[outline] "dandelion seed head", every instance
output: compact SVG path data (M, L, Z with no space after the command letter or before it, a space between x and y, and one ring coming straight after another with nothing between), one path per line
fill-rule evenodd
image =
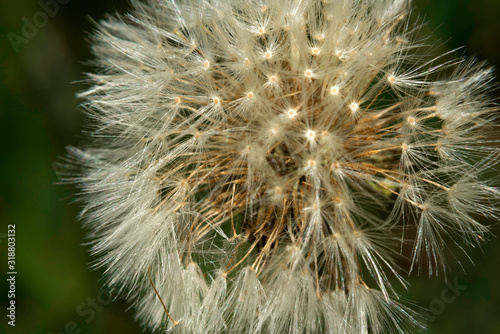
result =
M92 86L82 94L92 125L88 147L71 148L68 160L82 170L72 181L81 186L82 217L92 239L92 251L98 258L97 266L105 267L109 283L135 304L138 319L152 331L164 328L174 333L407 333L420 326L415 312L400 302L395 284L406 286L402 270L393 264L398 256L410 257L411 269L437 274L445 270L444 245L463 251L483 241L488 229L477 221L477 216L500 217L495 204L500 194L493 181L481 176L492 169L498 153L492 138L496 108L488 95L493 70L468 60L444 63L439 56L429 62L413 52L424 45L414 41L413 30L408 20L409 0L348 0L260 1L227 0L145 1L133 0L131 14L101 22L92 42L99 71L88 76ZM402 239L412 235L410 254L400 254Z

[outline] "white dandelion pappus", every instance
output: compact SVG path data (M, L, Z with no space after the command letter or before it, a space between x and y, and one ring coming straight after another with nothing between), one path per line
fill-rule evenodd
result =
M477 215L499 218L494 203L500 192L480 176L492 168L498 153L489 137L497 109L488 97L492 70L463 59L441 63L439 58L427 61L413 52L422 45L411 42L413 29L408 26L408 0L302 0L178 0L133 0L132 14L103 20L92 40L98 72L87 76L92 87L82 95L91 124L90 143L82 149L70 148L70 161L83 170L74 181L81 187L82 213L99 267L105 267L109 285L117 288L137 307L137 318L152 330L162 329L178 333L407 333L419 324L415 313L401 303L390 281L406 284L396 263L402 241L410 243L412 269L427 267L431 275L445 270L444 255L455 245L473 246L481 241L488 229L476 220ZM455 69L448 79L431 79L451 68Z

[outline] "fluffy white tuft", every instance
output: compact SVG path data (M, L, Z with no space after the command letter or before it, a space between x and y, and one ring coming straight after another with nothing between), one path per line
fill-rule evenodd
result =
M390 281L405 283L396 262L401 241L412 244L411 267L435 273L445 270L444 256L456 245L472 246L480 242L488 230L476 217L499 218L495 203L500 193L484 176L499 156L490 136L497 110L486 94L490 88L491 70L464 60L441 63L439 58L427 62L413 53L416 48L407 19L409 0L148 0L132 1L133 11L125 17L110 17L101 23L92 40L98 72L87 76L92 86L82 94L91 124L90 143L82 149L70 148L70 160L83 170L73 181L81 185L82 215L92 241L92 252L100 258L95 266L104 267L111 286L117 287L136 305L138 318L146 327L180 333L406 333L419 324L414 313L401 303ZM452 67L455 71L445 80L444 72Z

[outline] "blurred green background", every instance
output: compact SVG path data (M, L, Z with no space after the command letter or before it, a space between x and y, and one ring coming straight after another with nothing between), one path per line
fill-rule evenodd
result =
M91 71L81 63L91 57L86 37L94 28L88 17L98 20L106 13L126 11L127 1L73 0L59 7L58 12L43 25L15 52L7 37L10 31L20 35L24 17L30 20L42 9L37 1L20 0L12 1L2 0L0 15L0 61L1 65L0 100L0 246L1 281L0 300L2 304L0 333L141 333L140 328L133 321L133 313L123 301L108 302L106 293L100 292L102 271L90 271L84 235L76 218L78 205L71 204L74 188L58 185L54 165L64 154L65 146L78 144L82 139L80 133L83 118L75 94L85 88L78 82L83 71ZM408 292L398 289L406 298L418 302L420 306L433 308L437 315L430 313L428 333L500 333L500 239L493 239L481 249L475 249L469 254L474 260L475 266L462 257L465 273L456 262L450 264L449 280L466 287L453 302L443 303L444 278L410 277L411 287ZM414 0L414 12L429 22L421 30L422 35L435 35L431 41L441 41L437 53L465 45L465 54L484 60L497 67L496 76L500 79L500 0ZM5 238L8 224L16 224L17 236L17 280L16 293L17 319L15 328L7 326L6 309L7 296L6 271L7 243ZM496 237L500 236L500 230L496 224L492 229Z

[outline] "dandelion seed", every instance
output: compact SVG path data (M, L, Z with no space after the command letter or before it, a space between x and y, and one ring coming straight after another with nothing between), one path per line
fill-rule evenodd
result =
M359 104L355 102L353 102L349 104L349 108L353 114L357 112L359 109Z
M297 114L297 111L294 109L289 109L287 112L288 117L291 119L295 118Z
M325 35L323 34L319 34L315 36L315 38L317 41L321 41L320 42L325 40Z
M269 77L269 83L277 83L279 81L278 76L274 75L273 75Z
M307 132L306 130L306 137L310 140L314 140L316 136L316 132L312 130L308 130Z
M342 60L340 61L344 60L345 56L344 52L340 50L336 50L335 53L335 54L339 60Z
M429 62L413 52L423 46L412 38L413 29L407 20L411 1L395 0L289 1L197 0L132 0L134 11L125 17L107 19L92 39L99 72L87 77L94 86L81 94L93 124L88 147L70 149L68 161L82 171L70 180L81 187L82 215L92 241L92 253L99 257L96 265L106 268L108 283L132 302L143 325L153 331L163 329L176 334L205 333L325 333L356 334L409 333L419 325L417 314L401 303L397 293L399 285L406 286L402 270L394 265L398 257L411 258L411 269L439 275L446 269L444 251L461 252L483 241L488 229L477 220L478 215L498 219L497 203L500 193L493 181L485 179L499 155L492 136L497 108L488 96L493 71L466 59L442 63L440 56ZM401 242L409 243L412 252L400 254Z
M335 96L339 95L340 90L338 86L332 86L330 89L330 94Z

